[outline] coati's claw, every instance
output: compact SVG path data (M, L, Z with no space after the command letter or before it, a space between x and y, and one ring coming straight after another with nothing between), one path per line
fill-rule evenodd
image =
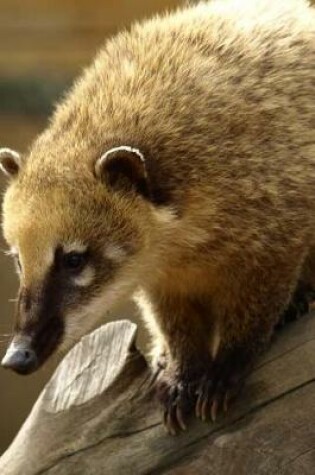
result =
M230 402L232 401L233 397L232 392L228 390L225 395L223 403L223 409L224 413L227 413L229 408Z
M196 392L197 398L195 409L195 413L196 417L202 419L200 420L206 421L209 413L209 409L211 402L212 383L211 379L203 378L202 382Z
M185 431L187 428L183 415L181 408L177 405L176 408L176 417L179 425L182 430Z
M229 395L228 397L229 391L223 392L220 391L212 393L208 393L207 391L202 391L198 396L195 411L196 417L200 419L204 422L210 419L214 422L216 421L218 415L222 410L225 414L228 409Z
M204 422L210 418L214 423L216 419L221 406L223 406L223 402L225 395L219 391L216 391L213 382L210 380L201 385L201 386L197 391L198 398L197 399L195 410L196 417L201 419Z
M215 422L220 412L227 413L231 402L236 398L242 387L243 383L243 377L232 372L232 368L228 364L215 367L208 374L204 376L199 386L196 391L197 398L195 408L195 416L203 421L211 420Z
M170 435L177 435L179 431L180 430L185 431L187 428L183 415L181 408L175 403L174 405L170 405L168 409L164 411L164 425L167 431Z
M216 420L219 409L219 406L221 401L217 396L213 401L211 407L211 419L214 423Z
M211 365L196 379L196 375L187 374L181 375L165 372L160 375L156 382L156 395L164 410L164 426L169 434L174 435L187 429L186 420L187 416L194 410L197 418L203 421L210 421L215 422L220 413L225 413L228 411L231 401L235 399L242 387L245 373L242 363L244 356L240 352L231 354L221 355L221 359Z
M173 412L174 412L172 407L171 407L167 410L165 410L164 415L164 425L167 431L170 435L176 435L177 433L176 423L175 420Z
M157 395L158 399L164 408L164 425L168 433L175 436L180 431L185 431L187 428L185 417L188 413L189 409L192 405L189 399L189 387L181 382L174 383L172 384L164 380L162 380L157 383Z

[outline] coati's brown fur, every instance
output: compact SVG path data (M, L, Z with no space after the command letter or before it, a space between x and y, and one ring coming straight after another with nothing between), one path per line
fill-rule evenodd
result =
M304 0L262 1L227 0L204 3L137 25L107 42L94 63L83 75L56 111L48 128L34 144L28 157L15 167L14 157L3 162L3 168L14 177L4 200L4 232L9 244L18 250L22 269L16 335L29 335L38 354L48 357L59 341L75 340L95 325L106 309L123 296L134 292L152 334L154 362L159 369L157 392L166 409L166 423L172 432L184 426L183 415L195 403L197 416L214 418L219 406L226 406L255 357L269 341L278 318L286 308L299 280L314 280L315 227L315 82L315 16ZM62 247L74 242L83 243L88 248L92 282L73 291L65 270L54 270ZM58 328L58 341L48 345L53 328ZM45 333L44 315L51 329ZM112 149L104 161L99 158Z

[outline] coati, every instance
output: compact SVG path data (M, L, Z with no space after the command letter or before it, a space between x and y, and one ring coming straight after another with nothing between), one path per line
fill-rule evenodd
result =
M3 205L3 231L21 277L13 339L2 364L21 373L33 372L59 347L68 347L100 322L106 311L123 298L135 296L152 336L152 366L157 369L156 392L164 407L166 424L171 434L186 426L186 415L194 406L197 417L215 419L217 412L228 405L256 357L270 340L275 324L287 307L299 281L311 286L314 275L315 235L315 81L315 18L312 10L304 0L225 0L202 3L138 24L107 42L95 60L57 108L47 129L35 142L26 157L8 149L1 151L1 167L10 178Z

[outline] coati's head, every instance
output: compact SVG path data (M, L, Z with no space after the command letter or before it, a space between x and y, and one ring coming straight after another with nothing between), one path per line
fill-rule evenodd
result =
M0 151L1 168L10 180L3 204L3 231L20 278L20 287L18 295L13 339L2 362L4 366L23 374L34 371L59 347L69 348L84 334L93 328L114 304L134 288L144 259L150 218L146 169L144 157L139 150L124 146L119 146L79 165L74 162L67 166L64 160L51 160L48 165L45 157L36 150L25 161L15 152L5 148Z

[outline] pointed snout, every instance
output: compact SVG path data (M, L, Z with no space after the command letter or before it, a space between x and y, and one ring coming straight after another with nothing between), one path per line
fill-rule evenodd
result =
M12 370L20 374L28 374L32 372L37 368L38 364L38 360L35 351L26 343L20 342L16 344L13 340L1 362L2 367Z

